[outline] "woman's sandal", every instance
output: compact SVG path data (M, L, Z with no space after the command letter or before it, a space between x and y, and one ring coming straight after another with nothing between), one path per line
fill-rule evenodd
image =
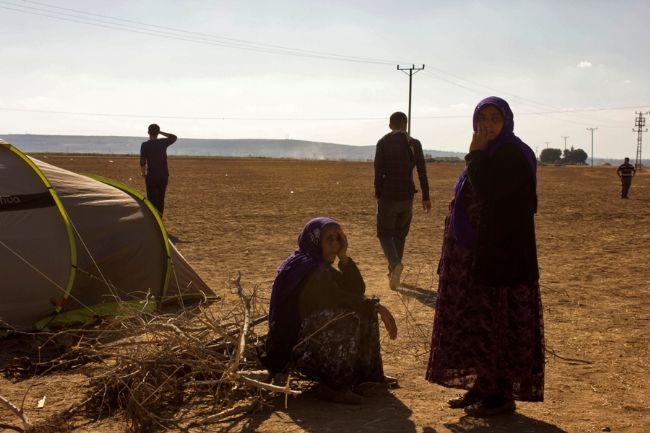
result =
M516 409L516 405L514 399L504 399L501 401L495 402L488 399L485 399L475 404L465 408L465 412L470 416L480 418L489 417L497 415L509 414L514 413Z
M448 406L453 409L459 409L468 407L477 403L481 400L479 395L472 391L467 391L465 394L458 396L447 401Z

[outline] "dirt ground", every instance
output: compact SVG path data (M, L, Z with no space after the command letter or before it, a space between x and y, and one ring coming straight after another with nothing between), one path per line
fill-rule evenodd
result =
M370 397L362 406L354 407L322 402L308 392L290 400L286 411L281 398L249 417L196 430L234 432L387 432L462 433L515 432L519 433L650 432L650 267L650 169L640 172L634 180L629 200L619 199L620 184L612 167L539 167L539 210L536 220L547 350L545 397L544 403L520 403L516 415L478 420L446 407L445 401L459 392L428 383L424 380L437 286L436 268L440 254L443 223L454 181L463 167L458 164L428 164L433 211L426 215L417 207L406 247L404 287L395 293L388 288L386 266L374 232L375 220L371 162L308 161L171 157L171 177L166 200L165 224L180 251L214 291L227 298L236 296L226 289L226 280L241 270L245 287L259 286L261 297L268 297L277 265L295 248L297 236L308 218L325 214L340 221L350 241L349 255L357 261L367 284L367 294L377 294L394 313L400 329L398 339L390 342L383 330L382 346L386 373L400 379L401 388ZM73 371L12 383L0 378L0 393L19 404L28 389L25 411L36 422L81 400L87 378ZM48 155L46 161L76 172L100 174L145 190L136 158L119 156ZM124 432L125 425L120 416L79 426L78 432ZM20 425L18 419L0 407L0 430ZM37 400L46 395L48 404L37 410Z

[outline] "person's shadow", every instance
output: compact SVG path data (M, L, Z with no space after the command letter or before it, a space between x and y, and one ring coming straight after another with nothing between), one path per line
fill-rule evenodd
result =
M403 283L395 290L402 295L416 300L428 307L435 308L436 300L436 292L430 289L426 289L410 284Z
M567 433L566 431L554 425L538 420L531 418L519 413L516 413L511 415L497 416L489 418L476 418L468 416L461 417L458 422L444 424L444 426L454 433L510 433L514 432L521 433ZM424 433L434 433L436 430L424 428Z
M315 387L306 391L301 395L288 401L288 408L284 410L284 397L278 397L273 400L271 408L265 408L250 417L241 432L246 433L258 432L260 427L274 412L281 423L294 423L309 433L344 432L376 432L376 430L405 433L416 433L415 424L409 418L413 412L390 392L385 390L377 390L365 397L364 403L360 405L347 405L322 401L318 399Z

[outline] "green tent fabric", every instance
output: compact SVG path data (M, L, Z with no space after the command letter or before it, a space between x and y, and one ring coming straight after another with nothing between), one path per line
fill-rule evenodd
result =
M168 239L162 220L151 204L138 192L109 179L80 175L29 157L13 146L0 139L0 296L0 329L30 330L74 323L99 315L123 313L124 308L155 308L163 303L197 297L214 298L215 294L201 279Z

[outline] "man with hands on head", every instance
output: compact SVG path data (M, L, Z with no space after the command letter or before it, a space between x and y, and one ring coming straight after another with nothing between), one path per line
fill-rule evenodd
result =
M168 183L169 173L167 161L167 148L176 142L177 138L174 134L162 132L157 124L151 124L148 128L149 140L142 143L140 151L140 163L141 173L145 178L146 189L147 197L162 216L164 209L164 203L166 190ZM157 135L162 135L164 138L159 139Z

